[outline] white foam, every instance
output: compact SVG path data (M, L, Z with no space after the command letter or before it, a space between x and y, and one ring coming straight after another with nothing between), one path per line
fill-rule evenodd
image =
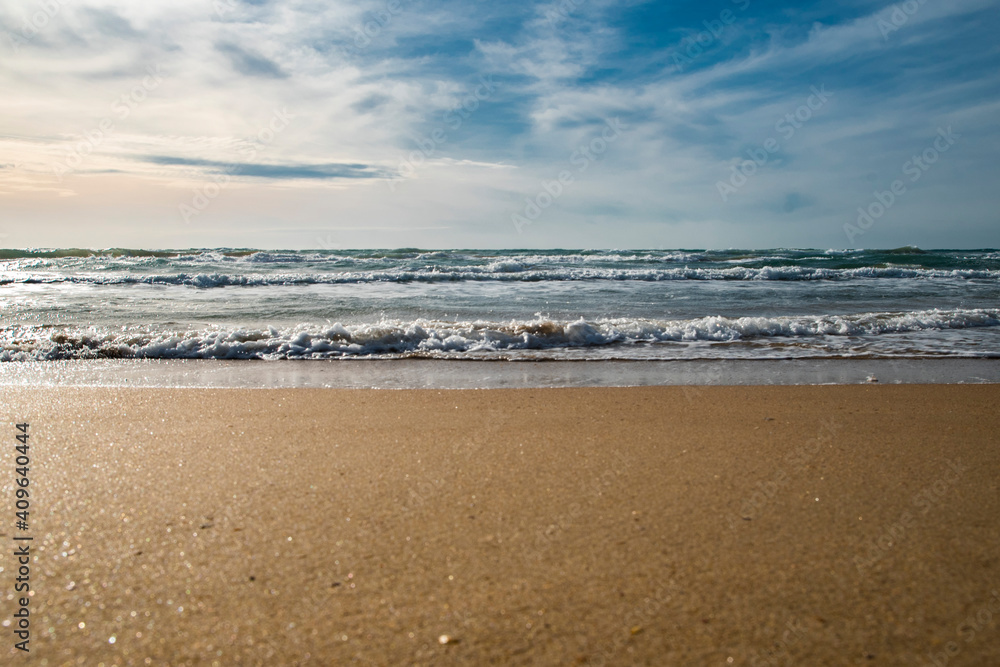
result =
M544 318L509 322L416 320L407 322L389 320L360 324L304 325L288 328L269 327L256 329L160 330L149 327L110 330L15 326L0 330L0 361L111 358L316 359L342 357L389 357L442 354L450 355L493 354L513 351L670 343L694 344L789 339L820 347L827 344L822 337L854 337L869 338L898 333L1000 326L1000 309L957 309L891 313L887 312L841 315L731 318L715 316L686 320L662 320L619 318L561 321Z
M603 280L626 281L718 280L725 281L842 281L864 279L889 279L1000 280L1000 270L982 269L916 269L903 266L863 267L848 269L836 269L790 266L711 268L694 268L634 269L581 267L554 269L534 269L522 262L504 259L486 266L452 270L440 270L436 267L410 270L350 271L331 273L303 273L231 274L227 273L163 274L79 273L70 275L16 271L0 274L0 284L19 283L56 283L61 282L104 285L123 284L185 285L202 288L244 286L373 283L378 282L531 281L584 281Z

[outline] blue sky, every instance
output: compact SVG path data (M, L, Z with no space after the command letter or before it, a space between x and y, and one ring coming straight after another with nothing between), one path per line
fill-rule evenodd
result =
M135 3L79 0L0 1L0 245L11 247L594 247L1000 247L1000 40L1000 7L988 0L797 2L734 0L711 2L565 0L509 3L394 0L322 3L222 0Z

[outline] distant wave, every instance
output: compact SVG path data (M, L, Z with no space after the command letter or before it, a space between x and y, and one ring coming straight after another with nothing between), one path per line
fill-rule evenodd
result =
M63 249L0 250L0 284L23 283L82 283L100 285L141 284L173 284L200 287L391 282L528 281L796 280L821 281L866 278L942 278L995 280L1000 274L1000 255L994 250L944 251L905 247L891 250L813 250L791 249L748 250L356 250L262 250L231 248L174 250L108 249Z
M0 274L0 284L23 283L75 283L105 285L143 284L164 285L181 285L202 288L391 282L395 283L418 282L503 281L533 282L550 281L669 281L673 280L770 281L838 281L860 279L963 279L1000 280L1000 269L929 269L898 266L867 266L845 269L784 266L713 268L697 268L685 267L654 269L568 267L552 269L536 269L515 260L496 261L484 267L468 267L458 270L444 270L436 267L412 270L351 271L319 273L222 273L128 274L87 272L67 275L53 272L35 272L23 271Z
M92 249L70 248L66 249L0 249L0 260L7 259L38 258L77 258L106 257L110 258L129 257L139 258L143 257L174 258L216 252L221 255L237 257L252 255L258 252L253 250L235 250L223 249L216 251L192 249L188 250L152 250L121 248Z
M454 322L422 320L408 322L385 320L366 324L253 329L247 328L171 331L137 326L106 330L60 326L16 326L0 329L0 361L56 360L106 358L161 359L315 359L346 357L454 356L486 355L523 350L654 344L728 343L781 339L804 342L822 353L823 337L868 337L931 330L964 329L1000 326L1000 309L958 309L840 315L730 318L713 316L687 320L613 319L562 321L543 318L505 322L471 321Z
M954 257L992 253L994 260L998 249L956 250L925 250L910 246L891 249L807 249L786 248L764 249L614 249L512 250L468 249L430 250L412 248L392 249L306 249L302 250L233 248L144 249L118 247L101 249L75 248L52 248L0 249L0 260L45 258L50 259L78 259L159 258L189 261L226 259L251 262L286 262L319 261L331 259L355 259L418 260L427 262L511 257L534 261L557 262L612 261L657 261L682 262L706 260L722 261L740 258L755 261L772 256L788 259L805 259L825 256L848 257L901 257L913 259L924 257Z

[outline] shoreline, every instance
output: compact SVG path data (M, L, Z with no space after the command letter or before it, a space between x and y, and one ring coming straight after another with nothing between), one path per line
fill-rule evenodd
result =
M33 641L29 664L66 664L80 657L109 664L319 664L356 660L378 664L855 664L928 664L943 654L950 665L985 664L1000 651L1000 606L994 591L1000 588L1000 514L997 385L671 387L464 391L279 390L4 387L0 413L13 440L13 423L29 420L32 435ZM0 505L13 517L12 485L6 484ZM13 591L13 568L4 566L2 590ZM3 447L2 464L13 470L13 447Z
M361 359L303 360L93 360L0 362L0 387L88 386L99 387L224 388L445 389L674 386L768 386L853 385L866 383L872 375L882 384L971 384L1000 383L1000 358L951 358L947 359L848 359L617 361L591 360L567 361L527 361L416 359L379 360Z

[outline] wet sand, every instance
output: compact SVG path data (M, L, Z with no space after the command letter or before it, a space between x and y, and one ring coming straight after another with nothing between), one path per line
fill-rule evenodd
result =
M793 387L675 387L435 391L55 388L2 388L2 574L4 656L13 664L227 665L328 664L838 665L991 664L1000 653L1000 385ZM32 536L31 654L14 651L14 534ZM32 507L28 532L14 529L15 422L30 422Z

